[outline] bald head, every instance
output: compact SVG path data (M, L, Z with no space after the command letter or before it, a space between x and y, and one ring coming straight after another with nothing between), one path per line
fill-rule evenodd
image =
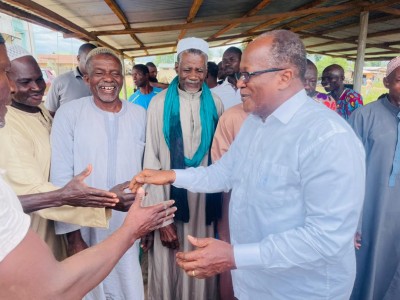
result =
M11 61L11 67L9 75L10 79L15 82L16 86L16 90L12 97L14 101L25 105L34 107L41 104L44 93L46 86L45 82L43 78L41 70L37 62L33 56L29 55L27 56L20 57Z
M243 103L243 107L246 112L256 115L264 119L282 104L304 88L301 80L304 76L306 65L306 52L303 44L297 35L287 30L275 30L262 35L249 44L243 53L240 68L242 75L238 80L237 85L241 90L241 94Z

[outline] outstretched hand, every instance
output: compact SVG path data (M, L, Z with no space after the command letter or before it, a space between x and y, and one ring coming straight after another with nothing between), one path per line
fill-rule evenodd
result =
M196 238L189 235L188 239L191 244L197 247L196 250L188 252L178 252L176 255L176 262L189 276L199 278L207 278L226 271L231 270L236 268L234 257L233 248L230 244L223 241L211 238Z
M137 189L145 184L150 184L161 185L170 184L174 182L176 177L174 171L172 170L157 170L145 169L136 175L131 181L129 185L129 189L133 192L131 193L136 193Z
M142 207L142 201L145 193L143 188L139 188L136 194L136 198L128 212L124 222L124 226L132 229L135 239L142 237L153 231L157 229L166 221L170 220L175 216L174 213L178 208L172 206L175 202L174 200L170 200L151 206L146 207Z
M119 201L112 209L124 212L128 211L135 199L135 194L130 192L128 193L124 191L129 187L129 181L124 182L113 187L110 191L116 194Z
M79 206L86 207L96 207L100 208L107 207L114 207L119 201L116 194L111 192L90 187L85 184L84 181L92 172L92 166L90 163L87 168L77 175L68 183L64 187L60 189L60 199L63 205Z

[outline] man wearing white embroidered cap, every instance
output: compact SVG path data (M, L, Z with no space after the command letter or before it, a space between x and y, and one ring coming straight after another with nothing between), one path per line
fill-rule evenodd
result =
M399 215L400 211L400 155L400 56L389 62L383 84L390 92L382 96L376 101L354 111L349 120L350 123L364 145L366 152L366 163L367 167L366 180L366 189L363 213L356 237L357 259L357 274L352 299L368 300L373 299L400 299L400 285L399 281L400 263L399 255L400 243L398 236L400 229Z
M148 108L147 115L146 147L144 161L144 168L163 169L207 166L210 162L209 151L218 119L223 109L220 99L212 93L204 82L207 73L208 45L204 40L192 37L180 40L177 46L178 62L178 76L172 81L167 90L162 91L153 98ZM186 300L216 299L216 283L215 278L204 280L190 278L177 267L175 260L175 255L178 249L185 251L193 249L185 236L191 234L204 237L210 237L214 236L213 223L219 217L220 209L220 195L199 193L191 193L184 189L179 189L168 186L147 186L148 196L145 203L154 204L171 198L176 200L178 209L174 223L166 225L155 232L154 246L142 242L142 247L146 250L150 247L149 258L149 300L173 300L177 299Z

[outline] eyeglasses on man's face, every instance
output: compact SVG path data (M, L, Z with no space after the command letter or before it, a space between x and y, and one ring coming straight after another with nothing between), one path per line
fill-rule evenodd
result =
M250 72L239 72L235 74L235 76L238 81L241 80L245 83L248 83L251 77L254 76L262 74L267 73L275 72L284 70L286 69L278 68L271 68L267 69L258 71Z

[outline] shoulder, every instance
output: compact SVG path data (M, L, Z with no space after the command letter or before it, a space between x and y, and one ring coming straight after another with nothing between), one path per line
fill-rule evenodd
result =
M68 71L68 72L58 75L54 80L52 84L62 84L66 81L71 80L71 78L75 78L74 71Z
M77 116L82 110L87 109L87 108L90 104L92 99L92 96L88 96L72 101L68 102L61 106L60 107L57 111L56 115L55 116L55 120L56 120L58 116Z
M163 89L159 87L153 87L153 93L156 94L161 93L159 92L163 91Z
M354 116L353 117L353 118L363 116L368 116L381 113L382 109L384 109L383 100L385 99L379 99L377 100L372 102L358 108L354 111L350 117Z
M224 108L221 98L217 94L212 91L211 92L217 111L218 115L221 115L223 113L224 109Z

